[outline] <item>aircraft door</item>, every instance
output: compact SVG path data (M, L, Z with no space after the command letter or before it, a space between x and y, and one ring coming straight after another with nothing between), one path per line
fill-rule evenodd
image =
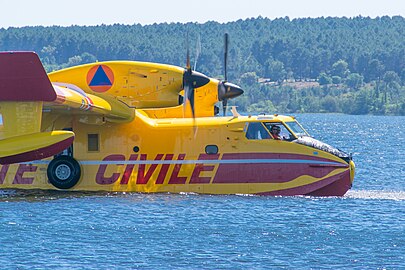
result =
M55 158L61 156L68 156L73 158L73 147L74 143L73 142L70 146L61 152L54 156ZM65 128L62 130L67 131L73 131L73 129L71 128Z

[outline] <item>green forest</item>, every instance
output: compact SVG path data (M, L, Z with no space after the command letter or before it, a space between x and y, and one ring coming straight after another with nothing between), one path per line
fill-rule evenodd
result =
M291 19L287 17L272 20L260 17L226 23L220 23L212 21L204 23L165 23L149 25L123 25L119 24L94 26L46 27L42 26L0 29L0 51L36 51L48 72L67 67L96 61L115 60L128 60L157 62L181 66L185 66L187 46L190 48L192 65L199 71L211 77L223 79L224 33L229 33L230 39L228 61L228 80L242 86L245 91L244 95L229 102L238 106L239 111L276 113L317 112L334 112L354 114L405 115L405 18L398 16L390 17L386 16L374 18L360 16L352 18L341 18L331 17Z

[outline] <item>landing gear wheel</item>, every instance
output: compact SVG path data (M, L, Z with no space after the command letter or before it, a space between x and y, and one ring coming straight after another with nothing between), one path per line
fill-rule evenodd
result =
M81 169L79 164L74 158L67 156L59 156L54 159L49 163L47 171L47 175L49 180L51 184L60 189L69 189L75 186L78 182L80 178L81 174Z

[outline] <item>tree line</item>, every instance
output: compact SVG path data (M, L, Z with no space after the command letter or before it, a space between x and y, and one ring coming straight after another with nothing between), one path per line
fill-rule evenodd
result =
M224 32L229 33L231 40L229 47L228 70L228 80L242 85L246 90L244 95L232 101L236 105L240 106L240 110L274 112L339 112L355 114L390 114L405 115L405 20L402 16L372 18L359 16L352 18L341 18L331 17L292 19L286 17L272 20L260 17L226 23L211 22L203 23L163 23L143 26L139 24L127 25L72 26L68 27L53 26L48 28L42 26L0 29L0 51L28 50L37 51L47 71L97 61L118 60L150 61L185 66L187 46L190 48L192 63L196 65L196 69L212 77L223 78Z

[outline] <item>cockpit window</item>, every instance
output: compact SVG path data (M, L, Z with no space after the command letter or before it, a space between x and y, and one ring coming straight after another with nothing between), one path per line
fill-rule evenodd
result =
M269 139L271 138L268 132L261 122L250 122L247 128L246 134L246 138L252 140L256 140Z
M295 135L299 137L304 136L309 136L305 131L300 124L295 121L290 121L292 122L286 122L286 123L291 130L295 133Z
M292 133L281 123L273 122L266 122L264 124L271 134L274 132L275 135L271 135L275 138L274 139L291 141L295 139L296 139ZM277 131L278 132L275 132L273 131Z

